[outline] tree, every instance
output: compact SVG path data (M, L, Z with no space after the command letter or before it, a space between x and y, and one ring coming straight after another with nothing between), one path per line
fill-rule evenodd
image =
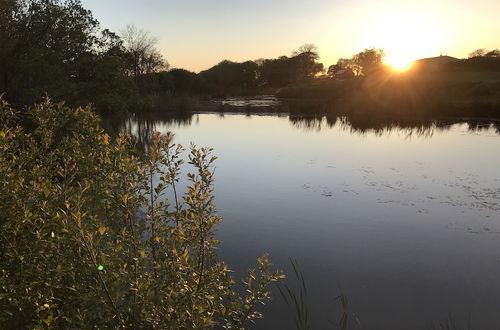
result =
M172 69L167 72L166 71L158 73L160 80L160 87L164 90L169 91L176 95L191 94L198 92L198 82L199 78L196 73L183 69Z
M258 71L258 65L252 61L248 61L240 63L224 60L209 69L199 73L200 78L210 85L221 94L231 94L254 89L257 85Z
M9 98L17 102L30 103L45 93L50 93L57 97L66 97L74 93L77 86L74 78L77 73L77 66L89 56L94 50L95 34L98 30L98 24L89 11L85 10L78 1L66 0L19 0L9 1L2 11L3 16L7 16L5 22L2 18L1 38L2 76L2 83L0 83Z
M497 49L490 51L483 55L486 57L489 57L500 58L500 51Z
M481 57L485 55L486 53L486 49L482 48L480 49L478 49L470 53L469 54L468 58Z
M296 50L295 49L292 53L292 56L296 56L301 54L308 53L312 55L314 55L315 58L313 59L317 60L319 59L318 50L317 46L313 44L308 43L301 46Z
M125 59L120 39L108 30L101 31L97 21L87 9L83 8L79 0L1 0L0 12L0 93L4 92L6 97L13 103L19 105L33 104L47 94L58 100L63 100L73 105L82 105L91 101L96 103L99 110L113 111L124 108L128 97L134 91L124 92L130 86L125 70Z
M272 87L281 87L295 83L302 83L310 81L319 73L323 71L323 64L318 62L319 56L317 51L317 47L311 44L306 44L293 51L291 57L283 56L276 59L271 59L263 60L259 66L259 76L261 83L266 84Z
M266 255L258 259L258 270L248 270L244 294L237 293L229 268L217 256L214 228L222 219L215 214L213 165L215 160L210 148L190 148L187 164L183 165L183 148L173 143L173 135L152 134L152 143L147 152L139 156L130 135L122 133L115 139L110 138L100 127L98 118L89 107L74 109L47 100L27 110L32 129L28 131L17 125L19 114L0 99L0 328L5 329L154 329L208 329L212 328L241 329L262 315L254 309L270 299L269 285L284 276L279 272L271 271L271 263ZM190 168L185 194L177 196L176 186L182 169ZM172 201L164 198L172 193Z
M384 51L381 49L372 48L368 48L363 51L353 56L351 60L353 72L357 75L362 75L366 76L374 72L381 67L382 62L385 55Z
M319 58L318 48L313 44L304 44L291 54L293 54L291 59L293 68L291 69L295 71L295 83L299 83L309 81L315 77L316 75L324 70L323 64L317 62Z
M500 50L493 50L479 49L470 53L468 58L460 61L454 65L454 69L461 71L479 71L486 72L484 71L500 72Z
M133 25L127 25L121 33L121 36L124 41L124 46L129 59L130 67L130 71L135 78L141 75L153 73L163 69L167 69L169 65L156 47L157 39L151 36L149 32L139 29Z
M291 59L286 56L282 56L276 59L265 59L259 67L259 76L261 85L266 85L277 88L282 87L294 82L294 76L289 64Z
M350 59L342 58L340 58L337 62L336 64L332 65L328 68L327 74L328 76L333 77L335 73L341 70L347 70L347 69L351 70L352 63Z

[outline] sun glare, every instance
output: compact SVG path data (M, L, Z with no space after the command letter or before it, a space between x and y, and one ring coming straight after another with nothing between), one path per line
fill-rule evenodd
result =
M366 37L368 43L384 49L386 56L384 62L397 71L402 71L406 70L411 66L412 62L420 58L435 56L439 51L441 36L435 19L427 14L420 12L400 10L387 10L376 17L372 18L370 29Z
M394 55L390 55L385 58L385 63L389 65L390 67L396 71L404 71L410 68L411 65L415 59L415 58L409 56L393 54Z

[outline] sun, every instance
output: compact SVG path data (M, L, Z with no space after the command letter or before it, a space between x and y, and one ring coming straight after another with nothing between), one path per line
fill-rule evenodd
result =
M393 53L395 54L391 54L387 55L384 61L389 66L396 71L404 71L408 70L411 66L415 59L412 55L401 54Z
M403 71L408 69L414 61L421 58L435 56L436 52L439 52L439 46L441 37L437 23L430 17L423 13L407 10L387 10L373 18L366 30L366 40L372 45L385 50L385 56L384 62L397 71Z

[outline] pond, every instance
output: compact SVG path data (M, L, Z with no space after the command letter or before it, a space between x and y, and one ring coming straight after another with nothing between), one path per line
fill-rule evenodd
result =
M339 302L335 298L342 293L349 298L349 311L355 314L361 327L354 322L350 329L431 329L433 325L452 319L463 329L469 321L475 329L500 328L500 171L500 137L498 128L487 125L452 123L421 125L357 126L344 118L299 118L286 115L204 113L174 119L161 116L144 120L133 116L125 126L135 134L145 136L153 130L175 132L175 141L186 146L193 142L200 146L212 146L217 157L215 193L218 212L224 219L217 229L217 238L223 241L218 254L240 277L244 269L253 266L258 255L268 253L276 266L285 270L291 282L295 284L289 258L297 260L309 292L307 297L312 329L333 329L340 314ZM293 329L293 314L277 295L275 301L264 308L264 318L257 323L256 329Z

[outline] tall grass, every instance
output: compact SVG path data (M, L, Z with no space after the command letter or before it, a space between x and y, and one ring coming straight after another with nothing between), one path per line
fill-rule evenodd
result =
M277 285L280 293L287 306L294 317L294 323L297 330L306 330L311 329L310 308L308 300L308 292L305 278L296 260L290 258L290 260L297 285L293 286L293 287L285 282L279 282ZM334 328L343 330L354 329L361 329L361 323L356 314L352 312L350 308L348 296L342 293L341 293L333 299L339 303L340 311L336 322L330 321Z
M446 319L442 320L439 321L435 323L433 322L431 325L430 329L435 330L472 330L472 323L470 315L466 320L465 323L465 327L464 327L457 325L457 322L455 318L451 315L449 315Z
M361 323L359 319L355 313L351 312L349 305L349 300L347 295L342 293L334 299L339 302L341 312L337 321L335 325L338 329L345 330L358 328L359 330L361 327ZM353 324L357 327L348 327Z
M294 315L294 322L297 330L306 330L310 329L309 318L309 313L307 301L307 289L304 277L302 273L299 269L298 264L296 260L290 259L291 264L294 272L295 277L299 284L298 292L296 292L288 285L284 283L279 283L278 288L281 295L288 307Z

